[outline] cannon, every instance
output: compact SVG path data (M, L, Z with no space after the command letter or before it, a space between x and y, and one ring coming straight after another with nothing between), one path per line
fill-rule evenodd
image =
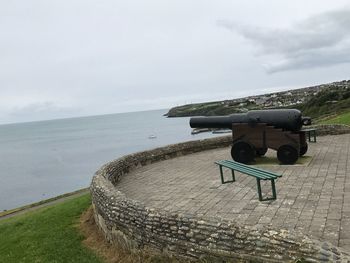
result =
M303 125L311 125L311 119L308 117L303 117L300 111L295 109L274 109L272 110L254 110L246 113L234 114L226 116L198 117L194 117L190 119L190 126L193 128L218 128L231 129L233 143L231 151L231 156L235 161L247 164L254 161L255 156L263 156L269 148L277 151L277 158L283 164L294 164L298 158L306 153L308 149L305 132L301 129Z

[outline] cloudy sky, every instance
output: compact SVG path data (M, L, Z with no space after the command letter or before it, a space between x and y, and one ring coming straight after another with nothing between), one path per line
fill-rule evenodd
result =
M190 103L233 98L330 82L350 78L350 5L347 0L285 0L208 1L202 0L182 0L164 1L160 0L136 1L107 0L103 1L77 0L29 0L0 1L0 123L5 123L165 108Z

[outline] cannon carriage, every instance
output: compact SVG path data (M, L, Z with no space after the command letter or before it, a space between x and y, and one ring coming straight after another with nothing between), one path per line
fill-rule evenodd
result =
M311 124L311 119L307 117L302 117L301 112L295 109L278 109L274 110L256 110L241 114L234 114L226 116L200 117L194 117L190 119L190 126L193 128L227 128L232 130L232 143L231 155L234 160L246 164L253 162L256 156L263 156L269 148L277 151L277 158L283 164L294 164L300 156L304 155L307 151L308 147L306 140L305 132L301 130L302 126Z

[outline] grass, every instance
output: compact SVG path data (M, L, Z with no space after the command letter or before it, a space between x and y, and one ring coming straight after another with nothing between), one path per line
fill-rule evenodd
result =
M181 260L166 254L159 254L147 249L139 250L127 249L109 244L97 228L93 220L90 195L88 193L81 196L53 205L0 221L0 263L25 263L29 262L42 263L68 263L72 262L93 263L133 263L137 262L148 263L181 263L190 262L187 260ZM194 262L206 263L213 261L204 259ZM226 262L242 262L240 259Z
M336 116L332 116L327 118L325 118L319 121L320 124L341 124L350 125L350 110L349 112L343 113Z
M64 194L51 198L47 199L34 203L20 207L15 208L10 210L5 210L1 212L0 213L0 217L12 214L25 210L35 207L47 204L48 203L64 198L81 193L88 192L88 188L84 188L73 192L71 192Z
M89 194L84 195L53 205L0 221L0 263L19 263L23 262L46 263L68 263L72 262L91 263L117 263L186 263L190 261L184 259L178 259L165 254L159 254L146 249L136 251L114 246L108 243L97 229L92 216L91 201ZM205 257L201 259L193 262L202 263L224 262L225 261L215 258ZM226 259L225 262L239 263L249 262L245 260Z
M136 262L153 263L183 263L188 261L181 261L167 255L152 253L147 250L143 250L131 251L109 244L98 230L93 220L90 195L88 193L81 196L53 205L0 221L0 263L18 263L25 262L60 263L75 262L92 263L115 262L132 263Z
M78 226L80 216L91 204L90 196L87 194L68 201L22 215L0 221L0 262L12 263L27 262L51 262L55 263L78 262L103 262L97 255L82 244L83 236L79 231Z
M87 263L177 263L186 263L190 261L183 259L178 259L167 254L155 252L146 248L144 249L131 249L109 244L98 230L93 218L90 195L88 193L81 196L75 197L58 204L43 208L0 221L0 263L25 263L29 262L40 263L72 263L76 262ZM222 262L222 260L206 258L196 261L192 261L199 263ZM240 263L247 262L243 260L228 260L224 262Z

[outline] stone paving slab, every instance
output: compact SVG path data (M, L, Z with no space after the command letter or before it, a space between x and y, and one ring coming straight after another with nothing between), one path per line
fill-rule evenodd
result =
M276 181L277 201L259 202L255 178L242 174L236 173L236 183L221 185L218 167L214 164L214 160L230 159L230 148L216 149L180 157L145 166L135 170L123 178L117 186L118 190L125 193L127 197L144 202L148 207L156 207L170 211L195 214L199 216L216 216L251 226L263 226L268 225L274 228L300 231L322 241L326 241L350 251L350 169L349 160L350 134L343 135L319 137L316 144L310 142L308 154L313 157L309 164L296 166L288 165L279 165L263 166L266 169L280 173L284 176ZM262 183L263 193L268 194L271 188L269 182ZM274 151L269 150L267 155L276 155ZM230 172L226 171L225 175L229 176Z

